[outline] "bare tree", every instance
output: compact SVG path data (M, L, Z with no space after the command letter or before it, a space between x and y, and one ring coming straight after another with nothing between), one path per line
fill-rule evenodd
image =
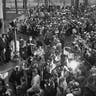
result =
M18 14L18 9L17 4L17 0L15 0L15 4L16 14ZM4 1L5 0L3 0L3 1Z

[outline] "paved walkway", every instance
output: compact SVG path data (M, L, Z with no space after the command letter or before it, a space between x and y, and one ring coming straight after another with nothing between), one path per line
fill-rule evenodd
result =
M26 61L22 60L24 61L18 60L14 60L16 61L11 61L8 63L0 66L0 74L7 72L14 68L18 65L20 65Z

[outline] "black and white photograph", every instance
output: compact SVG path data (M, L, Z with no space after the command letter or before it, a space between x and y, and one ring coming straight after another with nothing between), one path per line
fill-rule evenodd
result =
M96 96L96 0L0 0L0 96Z

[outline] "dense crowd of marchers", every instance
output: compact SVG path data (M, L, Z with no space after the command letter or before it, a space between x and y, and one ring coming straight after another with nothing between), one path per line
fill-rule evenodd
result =
M95 46L96 38L96 18L95 20L96 14L96 7L90 6L86 9L84 10L81 4L79 9L74 11L73 7L60 8L60 6L51 6L47 8L46 6L35 7L29 10L27 15L21 20L17 18L9 24L9 32L6 33L8 34L2 34L2 37L0 37L0 62L1 66L16 58L19 58L26 61L21 65L17 66L13 68L11 74L8 78L7 82L4 81L7 81L3 78L0 79L0 96L96 96L96 67L95 63L96 63L95 57L96 49L96 44ZM22 34L19 37L15 35Z

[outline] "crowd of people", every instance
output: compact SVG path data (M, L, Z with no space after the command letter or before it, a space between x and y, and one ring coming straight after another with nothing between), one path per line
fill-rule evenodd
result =
M0 39L0 64L8 63L10 60L14 60L14 58L19 58L26 61L23 64L19 65L12 69L11 75L8 78L8 80L7 85L1 77L0 84L0 96L95 96L96 94L96 68L95 61L96 55L95 57L96 49L95 41L96 33L96 27L95 29L96 23L96 18L95 20L96 12L96 6L88 6L88 8L83 10L84 6L82 5L79 6L78 10L74 9L71 5L71 7L67 6L68 7L52 6L46 7L42 5L38 7L38 6L31 8L33 9L28 10L28 14L21 20L20 21L18 17L15 21L12 21L9 25L9 31L7 34L3 34L1 38ZM19 37L18 39L18 35L19 33Z

